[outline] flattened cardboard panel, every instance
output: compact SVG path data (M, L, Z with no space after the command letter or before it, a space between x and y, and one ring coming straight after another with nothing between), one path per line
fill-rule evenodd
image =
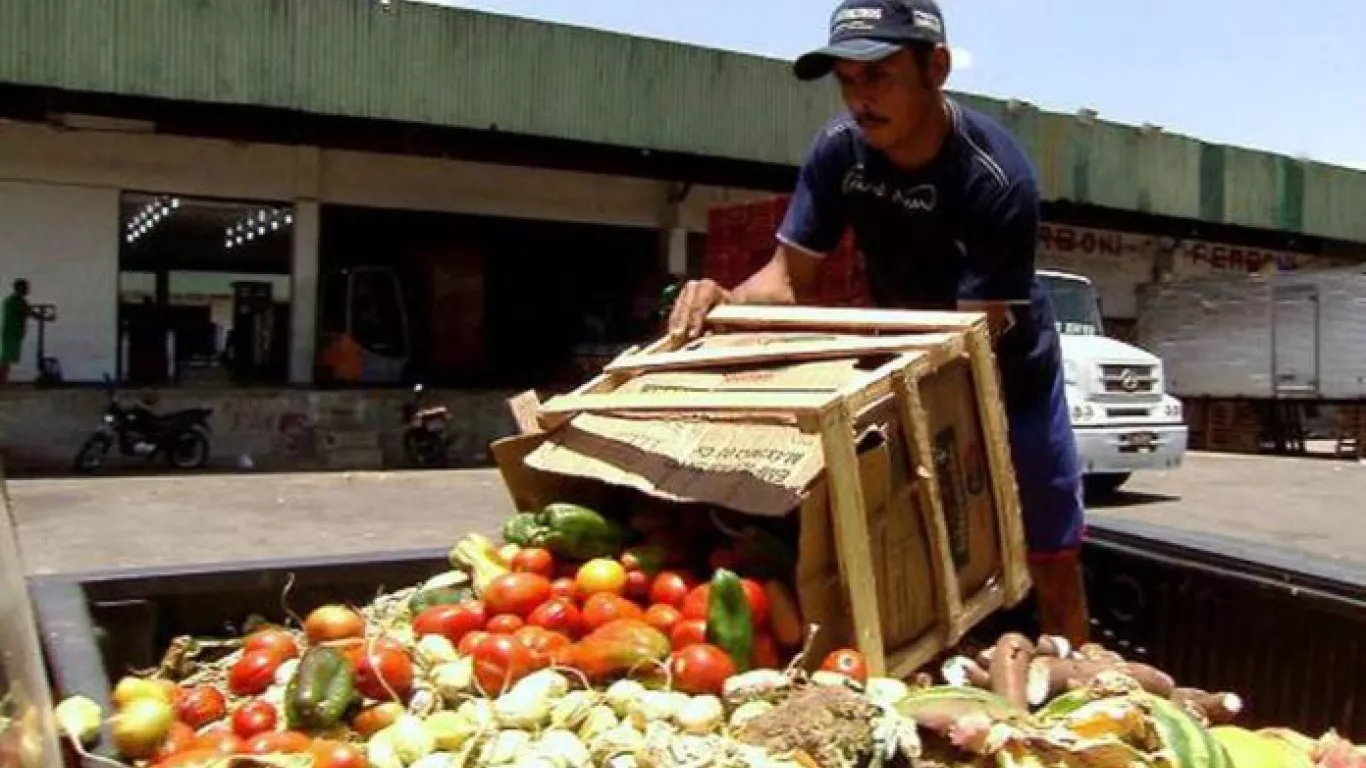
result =
M506 487L518 511L534 511L552 502L571 501L597 509L607 509L610 503L611 488L587 478L564 475L539 470L527 465L526 458L546 441L547 433L536 433L502 439L492 444L492 451Z
M638 419L582 414L554 432L526 457L526 464L536 470L593 479L638 490L660 498L713 504L758 516L782 517L800 505L810 484L824 468L820 437L783 424L709 422L700 420Z
M954 360L920 381L922 399L929 418L933 455L950 541L950 547L964 599L976 593L1000 567L999 543L995 505L986 457L985 444L975 398L970 363L966 360Z

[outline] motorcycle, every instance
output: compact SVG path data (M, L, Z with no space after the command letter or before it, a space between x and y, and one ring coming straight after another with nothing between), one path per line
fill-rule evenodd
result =
M119 403L116 388L106 374L104 390L109 400L103 415L103 423L85 440L74 461L75 472L82 474L93 474L103 466L106 457L116 443L121 456L143 458L151 461L162 455L171 467L183 470L199 469L208 463L210 452L209 440L211 408L198 407L185 409L167 414L157 414L142 405L125 406Z
M412 397L402 408L402 420L407 426L403 438L406 453L411 463L422 468L446 467L451 440L447 434L448 410L445 406L422 408L424 385L419 383L414 386Z

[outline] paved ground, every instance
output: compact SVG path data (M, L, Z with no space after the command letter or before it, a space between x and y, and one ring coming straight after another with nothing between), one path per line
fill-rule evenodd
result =
M1363 502L1366 498L1366 467L1354 461L1199 453L1190 453L1184 466L1175 471L1137 474L1114 499L1092 505L1091 514L1097 517L1117 517L1299 550L1313 556L1366 563L1366 520L1362 519Z
M223 475L11 480L10 489L27 571L32 574L205 563L297 555L304 556L442 547L471 530L492 532L512 507L495 472L479 471ZM1366 526L1357 518L1366 494L1366 467L1353 462L1202 454L1193 454L1179 471L1136 476L1126 491L1091 512L1098 517L1112 516L1294 547L1326 558L1366 558Z

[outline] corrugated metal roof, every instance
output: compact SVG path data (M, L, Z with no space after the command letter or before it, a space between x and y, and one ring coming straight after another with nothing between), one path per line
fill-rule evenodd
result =
M381 118L787 164L799 163L815 131L839 105L833 86L799 84L782 61L428 4L397 2L386 13L375 0L6 0L0 3L0 81L89 91L286 108L312 113ZM1102 122L1082 123L1073 116L1009 109L1000 101L965 95L967 101L1002 120L1021 136L1036 162L1046 197L1366 242L1366 174Z

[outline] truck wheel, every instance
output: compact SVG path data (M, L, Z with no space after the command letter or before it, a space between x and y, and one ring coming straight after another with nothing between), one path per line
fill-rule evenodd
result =
M1131 475L1130 473L1115 473L1113 474L1089 474L1084 476L1085 495L1089 498L1102 498L1117 492L1121 486L1128 481Z

